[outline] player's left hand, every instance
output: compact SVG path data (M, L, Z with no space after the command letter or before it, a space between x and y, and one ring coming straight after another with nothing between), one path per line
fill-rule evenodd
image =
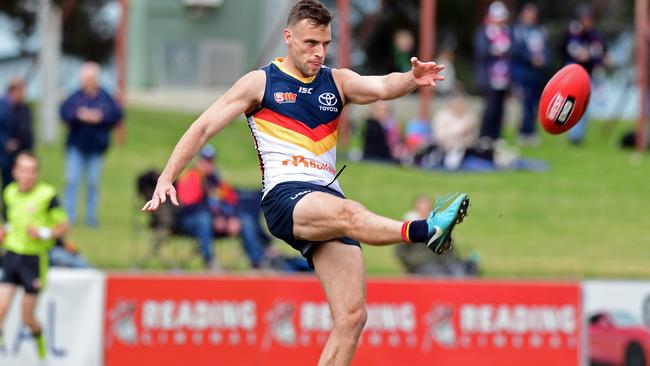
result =
M422 62L417 59L417 57L412 57L410 61L412 65L412 73L415 81L418 86L435 86L437 81L441 81L445 79L444 75L440 75L440 72L446 67L442 64L437 64L434 62Z

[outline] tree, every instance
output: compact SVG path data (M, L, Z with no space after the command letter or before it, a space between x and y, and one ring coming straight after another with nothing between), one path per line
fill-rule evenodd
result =
M107 5L116 3L118 0L50 0L56 5L62 7L63 19L63 53L87 60L102 62L112 57L116 30L116 25L114 20L107 16L105 10ZM13 20L15 33L21 43L21 51L26 51L26 40L36 32L38 0L1 0L0 5L0 12L4 13Z
M0 13L4 13L12 20L14 31L19 40L21 47L21 52L25 51L26 40L32 35L35 30L36 22L36 9L37 3L36 1L16 0L4 0L0 2Z
M116 32L116 24L112 24L110 19L107 18L102 11L107 4L116 2L116 0L62 0L63 12L63 53L76 56L86 60L101 62L108 60L113 54L114 44Z

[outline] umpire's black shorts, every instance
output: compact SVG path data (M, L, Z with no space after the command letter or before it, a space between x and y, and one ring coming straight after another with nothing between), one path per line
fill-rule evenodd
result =
M7 251L3 259L2 265L3 271L0 282L7 283L23 287L26 293L31 294L38 294L42 286L40 275L40 257L37 255L22 255Z

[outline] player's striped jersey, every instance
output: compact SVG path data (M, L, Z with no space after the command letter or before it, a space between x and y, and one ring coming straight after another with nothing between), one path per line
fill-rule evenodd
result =
M301 78L290 73L281 65L283 58L278 58L269 64L261 68L266 73L266 83L264 96L260 105L251 115L247 115L248 124L254 138L262 172L263 194L266 195L273 187L282 182L297 181L326 185L334 180L336 173L336 151L338 122L343 107L343 103L336 87L330 68L323 66L317 74L310 78ZM342 193L339 183L335 181L329 186Z

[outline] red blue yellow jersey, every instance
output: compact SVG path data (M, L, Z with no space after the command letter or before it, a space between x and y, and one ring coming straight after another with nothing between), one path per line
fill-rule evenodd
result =
M261 68L266 74L266 82L264 95L261 104L254 112L246 116L255 142L262 171L263 191L264 195L279 183L294 181L306 182L322 185L332 183L330 187L342 193L337 181L332 182L336 174L336 151L338 122L344 105L333 78L331 69L323 65L315 77L303 78L292 74L281 65L283 58L278 58L269 64Z

